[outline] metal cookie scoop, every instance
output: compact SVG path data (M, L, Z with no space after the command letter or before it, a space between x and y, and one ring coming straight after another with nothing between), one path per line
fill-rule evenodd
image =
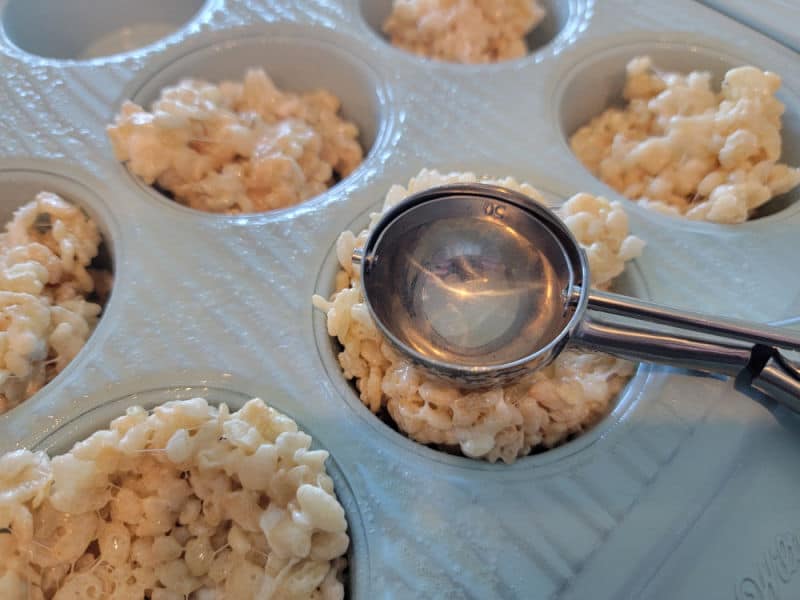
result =
M400 352L434 373L469 388L505 383L551 362L568 343L632 359L730 375L800 411L800 371L780 354L778 348L800 350L800 338L778 328L684 312L623 296L590 290L587 258L569 230L554 213L524 195L502 187L480 184L456 184L433 188L414 195L385 213L370 235L364 247L353 254L353 262L360 265L365 301L379 329ZM608 313L635 320L639 324L623 324L597 318L596 313ZM671 332L653 326L657 323L671 327Z

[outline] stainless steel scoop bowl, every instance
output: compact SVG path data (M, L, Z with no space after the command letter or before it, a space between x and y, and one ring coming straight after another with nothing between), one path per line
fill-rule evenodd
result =
M678 311L623 296L590 290L587 258L568 228L552 211L524 195L502 187L482 184L453 184L418 192L384 214L372 231L364 247L353 255L354 262L361 265L361 277L366 303L379 329L398 351L435 374L465 387L482 387L506 383L550 363L569 343L640 361L649 361L735 376L750 386L776 397L796 409L800 408L800 377L796 368L779 354L778 348L800 350L800 337L778 328ZM635 320L636 324L597 319L596 313L608 313Z

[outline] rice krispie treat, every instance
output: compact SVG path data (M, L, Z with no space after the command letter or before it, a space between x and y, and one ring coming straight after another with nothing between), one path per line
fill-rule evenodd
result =
M390 38L392 44L418 55L450 62L467 63L491 63L525 56L528 50L524 37L540 23L545 15L545 10L534 0L394 0L392 12L383 25L383 30Z
M65 368L83 346L95 327L102 308L94 299L102 300L111 288L111 273L90 268L91 263L97 254L101 239L97 226L82 210L52 193L40 192L35 199L19 208L0 237L0 413L7 411L32 395Z
M776 196L787 192L800 183L800 169L781 164L781 117L785 106L774 96L782 82L778 75L749 66L728 70L719 93L712 90L710 73L693 71L687 75L659 71L648 57L638 57L628 63L624 97L628 104L623 108L610 108L579 129L571 138L571 148L587 168L610 186L627 197L659 212L721 223L740 223L746 221L754 210Z
M145 182L169 194L178 202L199 210L220 213L243 213L262 212L294 205L323 192L358 166L364 159L356 125L339 116L340 100L325 89L298 94L280 91L262 69L253 69L246 72L243 82L225 81L217 84L191 79L181 81L177 86L165 88L149 111L130 101L124 103L113 124L107 128L116 157Z
M380 217L379 213L372 215L370 226L356 235L346 230L338 239L336 249L341 269L337 275L336 291L330 300L314 295L313 304L326 313L328 333L338 339L343 348L338 357L346 378L354 380L362 401L374 413L387 413L401 431L420 443L450 447L469 457L509 463L534 451L553 447L592 426L608 412L609 405L633 373L634 367L631 363L606 355L569 349L561 353L552 364L511 385L480 391L459 389L454 385L432 377L396 353L376 328L364 300L358 272L352 264L353 249L364 246L370 230ZM641 254L644 242L628 234L628 218L619 203L586 194L578 194L566 202L558 212L588 255L594 287L606 288L624 269L625 262ZM441 174L435 171L424 170L406 186L395 185L388 191L383 210L387 210L410 195L431 187L450 183L480 181L472 172ZM501 180L479 179L486 182L517 190L544 203L541 194L529 185L507 178Z
M310 449L311 437L299 431L294 421L255 398L232 415L226 406L212 407L202 398L166 403L149 413L137 406L63 455L50 458L44 453L19 450L0 457L0 598L7 600L52 599L57 600L117 598L135 600L230 599L341 600L345 594L341 578L349 542L344 511L334 493L333 482L324 469L328 452Z

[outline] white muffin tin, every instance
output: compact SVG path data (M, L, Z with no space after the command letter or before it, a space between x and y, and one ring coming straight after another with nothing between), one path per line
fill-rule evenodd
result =
M524 59L488 66L461 66L423 60L391 47L372 27L388 13L390 0L229 0L90 3L86 0L0 0L3 34L0 38L0 199L4 218L41 188L55 191L87 208L99 222L115 260L115 286L102 320L84 349L62 374L29 401L0 417L0 452L27 445L61 451L137 401L149 406L168 399L201 395L236 406L257 395L293 417L332 455L331 470L347 512L353 538L350 593L353 598L795 598L800 596L800 519L800 420L795 415L736 393L730 381L662 368L641 366L612 413L593 430L562 447L506 466L453 457L413 443L369 414L340 373L322 315L311 308L312 293L329 294L336 268L333 246L342 229L363 226L392 183L404 183L422 167L516 176L542 189L554 203L582 190L621 198L584 169L568 148L567 135L619 96L626 60L644 52L669 69L710 69L718 77L730 66L749 63L776 71L784 77L784 160L800 165L800 77L796 53L694 1L547 0L550 17L530 39L537 48ZM263 66L284 89L329 88L342 99L345 115L358 123L369 152L362 166L329 192L296 207L259 215L221 216L195 212L170 202L132 177L115 160L104 130L125 97L146 103L179 77L239 78L248 66ZM798 190L771 204L766 216L736 227L690 222L651 213L627 201L632 230L649 244L617 289L672 305L760 321L798 322L800 307Z

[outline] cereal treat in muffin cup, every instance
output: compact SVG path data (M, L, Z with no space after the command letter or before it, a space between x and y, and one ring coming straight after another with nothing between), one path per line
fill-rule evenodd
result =
M490 63L521 57L529 52L524 37L541 22L546 13L536 0L394 0L391 14L383 25L383 30L390 38L392 44L418 55L445 61L469 64Z
M800 170L779 162L781 154L781 118L785 107L775 96L781 84L780 76L748 66L731 69L725 75L720 93L712 90L710 73L693 71L687 75L659 71L648 56L633 59L628 64L624 97L627 102L624 108L610 108L579 129L571 138L571 148L587 168L615 190L647 207L667 214L720 223L740 223L746 221L758 207L800 184Z
M337 338L342 347L338 359L346 378L354 381L363 403L374 413L387 415L403 433L420 443L448 447L468 457L510 463L532 452L556 446L590 427L607 413L610 404L633 373L634 367L631 363L606 355L574 349L566 349L549 366L509 385L480 391L463 389L433 377L395 351L376 328L365 303L357 270L352 265L352 250L362 246L382 213L372 214L370 226L358 234L346 231L337 239L336 250L341 269L337 274L336 289L329 301L317 295L313 299L314 306L326 313L328 334ZM625 262L641 254L643 242L628 233L628 219L620 204L587 194L576 194L557 211L587 254L595 287L605 288L624 270ZM531 186L509 178L497 180L476 177L473 173L440 174L436 171L424 170L404 187L396 184L388 192L383 209L387 210L411 194L446 183L481 181L514 189L544 203L541 194Z
M50 458L42 452L19 450L0 457L0 596L3 600L118 598L225 598L243 600L260 598L342 600L344 593L342 577L349 540L344 510L334 494L333 483L323 467L329 453L310 449L311 437L299 431L294 421L254 398L232 415L226 405L211 406L202 398L167 403L149 412L137 406L63 455Z
M111 274L107 271L92 269L90 265L98 253L101 237L97 226L82 210L52 193L41 192L30 202L17 209L4 234L0 235L0 413L7 411L31 396L66 367L83 346L95 327L102 309L100 303L111 287Z
M149 111L130 101L125 102L115 120L107 129L117 159L127 164L128 170L149 185L153 185L180 203L198 210L220 213L254 213L292 206L323 192L340 179L348 175L363 161L357 126L339 116L340 102L331 92L320 90L299 94L280 91L262 69L250 69L242 82L226 81L216 84L190 78L164 90Z

